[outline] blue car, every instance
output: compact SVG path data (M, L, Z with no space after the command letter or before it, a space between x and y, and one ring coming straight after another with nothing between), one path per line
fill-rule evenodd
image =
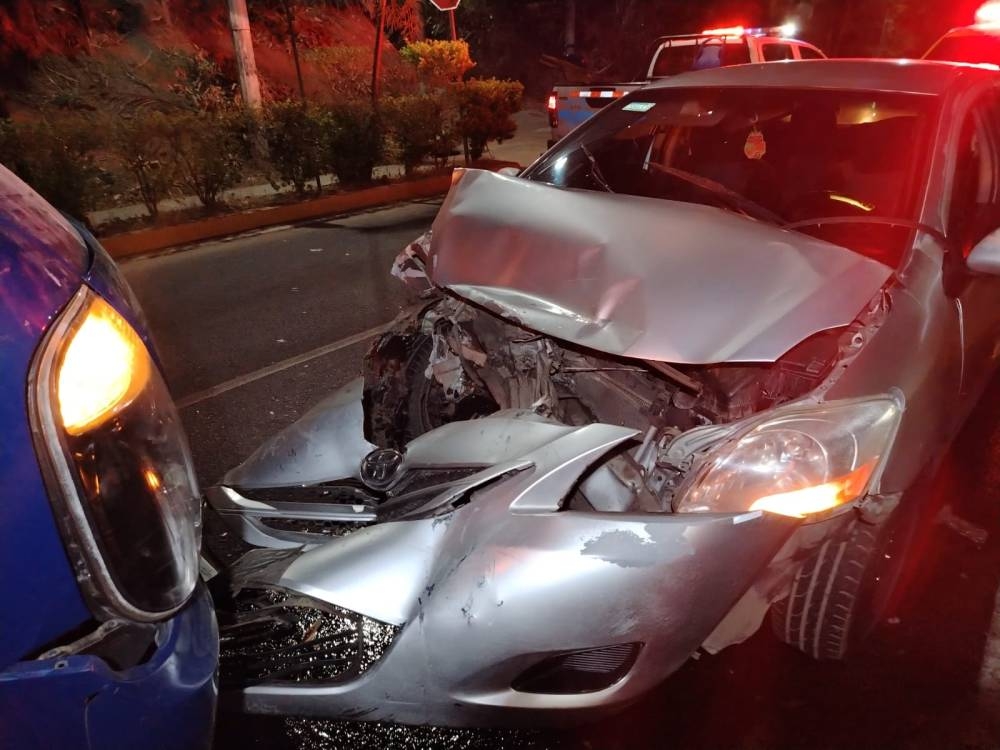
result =
M10 172L0 166L0 573L0 748L189 749L211 745L217 693L218 634L210 598L199 581L200 501L185 436L133 296L108 256L87 231L71 223Z

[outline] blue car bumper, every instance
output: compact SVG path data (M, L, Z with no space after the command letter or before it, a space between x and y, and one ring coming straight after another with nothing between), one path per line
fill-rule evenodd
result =
M0 673L0 747L15 750L51 748L109 750L143 748L150 750L191 750L211 746L217 694L218 633L211 600L202 587L187 607L160 628L155 651L141 665L116 673L102 659L84 655L41 661L21 662Z

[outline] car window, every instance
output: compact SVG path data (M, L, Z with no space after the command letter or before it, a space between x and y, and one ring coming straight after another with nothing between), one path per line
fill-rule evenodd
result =
M939 109L936 97L900 93L758 87L645 89L625 97L604 110L526 172L525 177L562 187L610 192L715 206L781 225L832 217L916 219L920 189L926 182L927 155L932 152L929 137ZM912 237L911 231L870 222L811 224L804 231L895 266Z
M800 45L799 48L801 59L825 59L824 55L817 49L804 45Z
M704 38L693 43L689 42L682 44L669 42L660 51L655 62L652 77L662 77L671 76L690 71L731 66L750 62L749 49L745 41L726 42L718 38Z
M957 155L952 184L948 221L948 235L965 258L974 246L987 235L1000 226L1000 157L996 135L1000 122L997 97L991 94L972 107L963 122L957 146Z
M794 53L790 44L778 43L766 43L763 48L763 56L765 61L778 61L794 59Z

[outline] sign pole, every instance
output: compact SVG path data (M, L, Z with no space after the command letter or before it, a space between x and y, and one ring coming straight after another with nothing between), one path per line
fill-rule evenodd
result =
M462 0L429 0L431 4L439 11L449 13L450 19L451 38L453 42L458 40L456 17L455 12Z

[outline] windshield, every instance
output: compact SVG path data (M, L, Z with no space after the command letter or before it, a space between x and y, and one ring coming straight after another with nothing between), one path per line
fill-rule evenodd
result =
M730 66L751 62L747 43L743 40L727 42L720 38L707 37L702 39L669 41L661 48L655 62L652 74L654 78L671 76L690 71Z
M929 132L937 101L932 97L909 94L765 88L647 89L620 100L569 137L523 176L561 187L603 191L716 206L778 225L799 224L796 229L844 246L895 267L913 233L913 228L878 221L883 218L917 220L918 187L923 184ZM857 221L808 224L812 219L856 216Z
M942 39L925 55L925 59L934 60L976 64L1000 64L1000 37L982 34L970 35L964 34L960 36L949 36Z

